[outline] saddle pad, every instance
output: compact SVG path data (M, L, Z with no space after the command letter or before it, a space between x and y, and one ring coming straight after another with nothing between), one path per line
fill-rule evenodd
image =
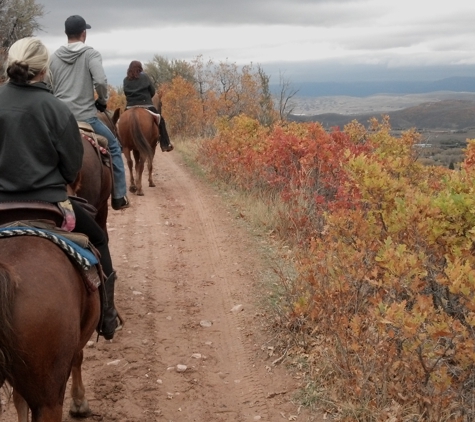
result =
M46 230L28 227L6 227L4 228L0 228L0 237L25 236L38 236L50 240L62 249L72 258L77 262L84 271L89 271L93 266L98 264L98 260L92 252L87 249L83 248L77 244L66 238L50 231Z

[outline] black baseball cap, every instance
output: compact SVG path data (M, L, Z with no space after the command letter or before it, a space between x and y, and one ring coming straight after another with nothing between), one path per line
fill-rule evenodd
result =
M87 29L91 29L91 26L88 24L86 22L81 16L77 15L73 15L73 16L68 17L66 21L65 22L65 33L68 35L73 35L82 33L83 31Z

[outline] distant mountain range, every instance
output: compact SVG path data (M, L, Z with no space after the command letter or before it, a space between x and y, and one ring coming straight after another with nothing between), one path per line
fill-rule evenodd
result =
M426 102L396 111L363 113L347 115L334 113L329 113L314 115L291 115L290 119L296 121L315 121L320 122L325 128L336 127L342 128L351 121L356 120L365 126L372 116L380 119L382 114L389 115L392 129L408 129L412 128L434 130L464 130L475 127L475 101L457 100L441 100L443 101Z
M419 94L437 91L470 92L475 92L475 77L452 77L434 81L385 81L340 83L342 82L317 82L293 83L292 88L298 91L297 95L304 97L337 96L342 95L356 97L364 97L379 94ZM278 96L280 87L277 85L271 85L271 91Z

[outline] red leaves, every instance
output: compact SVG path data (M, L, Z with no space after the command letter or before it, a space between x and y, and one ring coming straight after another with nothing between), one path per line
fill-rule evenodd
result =
M239 188L248 190L259 200L265 199L274 214L265 221L276 235L291 246L297 274L292 283L284 276L287 326L299 331L311 345L315 335L325 339L325 349L309 347L308 354L320 373L327 371L327 378L318 382L331 392L338 405L361 406L371 420L383 420L389 408L397 420L404 420L407 408L417 409L428 420L441 420L457 413L456 408L471 411L464 401L475 389L468 381L472 376L475 342L472 331L475 324L475 270L475 258L473 253L475 218L475 143L469 143L466 159L460 172L422 166L416 159L412 147L419 135L408 131L399 140L390 135L388 120L371 122L371 132L354 121L342 131L327 132L318 124L286 124L266 131L253 120L242 116L223 123L216 138L203 143L202 160L211 173Z

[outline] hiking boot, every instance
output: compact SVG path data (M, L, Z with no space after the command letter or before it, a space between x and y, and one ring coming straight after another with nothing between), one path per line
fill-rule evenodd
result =
M111 204L113 209L115 210L119 210L127 208L130 206L127 196L125 196L121 198L112 198Z

